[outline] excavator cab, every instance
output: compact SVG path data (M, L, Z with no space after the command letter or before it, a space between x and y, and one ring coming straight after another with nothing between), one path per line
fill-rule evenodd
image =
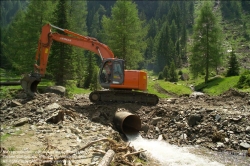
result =
M111 84L115 84L120 85L118 84L123 84L124 80L124 60L120 59L116 59L108 58L103 61L102 66L100 69L100 73L99 80L102 87L107 89L111 87L110 86Z

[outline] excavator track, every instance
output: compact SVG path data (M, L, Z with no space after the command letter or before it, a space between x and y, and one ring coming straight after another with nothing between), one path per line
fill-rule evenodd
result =
M111 91L94 91L90 93L89 97L90 101L97 104L104 103L108 103L112 102L112 103L116 102L123 103L136 103L146 105L157 105L159 100L159 99L157 95L141 92L132 91L120 90L113 90Z

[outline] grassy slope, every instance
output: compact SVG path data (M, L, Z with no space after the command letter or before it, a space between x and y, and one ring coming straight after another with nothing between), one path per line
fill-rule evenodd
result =
M229 77L217 77L211 78L207 84L204 84L204 78L200 77L194 80L193 79L188 81L180 81L177 83L172 83L162 80L156 80L157 76L152 73L153 72L148 72L149 76L148 83L148 93L150 93L155 94L161 98L168 98L172 96L168 94L175 94L179 96L184 95L188 95L192 93L192 90L190 89L190 85L194 85L196 90L199 91L203 92L210 95L218 95L223 93L229 89L231 88L235 88L235 86L239 80L239 76ZM16 90L18 90L22 89L21 86L1 86L0 98L9 98L11 97L10 93ZM69 89L69 90L71 94L87 94L91 92L89 89L83 89L81 88L73 87ZM11 79L9 74L7 79L4 75L5 71L1 69L1 81L13 80L17 80L21 77L12 75ZM52 86L54 83L51 81L44 79L43 79L39 85L38 88L43 88L48 86ZM163 92L163 91L156 88L156 85L158 85L168 93ZM249 92L250 92L250 88L246 89L240 91Z

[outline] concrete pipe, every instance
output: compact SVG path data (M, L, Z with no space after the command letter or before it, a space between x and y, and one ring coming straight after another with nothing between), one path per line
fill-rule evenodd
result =
M118 130L126 135L128 134L130 135L137 134L141 129L141 122L140 117L131 113L127 112L116 112L115 115L114 119L114 123L116 127Z

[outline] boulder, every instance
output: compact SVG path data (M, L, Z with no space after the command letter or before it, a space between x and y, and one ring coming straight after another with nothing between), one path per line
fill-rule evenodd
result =
M24 124L29 122L29 119L26 117L19 119L18 121L14 122L14 126L20 126L24 125Z
M250 148L250 144L243 142L241 144L240 142L240 147L244 148L245 149L249 149Z
M192 115L190 115L188 119L188 125L192 127L193 126L197 124L197 122L200 122L202 117L200 116L202 115L194 114Z
M63 96L65 96L66 88L62 86L52 86L47 88L46 88L45 92L48 93L53 93Z
M22 104L17 101L13 100L11 102L11 107L21 106Z

